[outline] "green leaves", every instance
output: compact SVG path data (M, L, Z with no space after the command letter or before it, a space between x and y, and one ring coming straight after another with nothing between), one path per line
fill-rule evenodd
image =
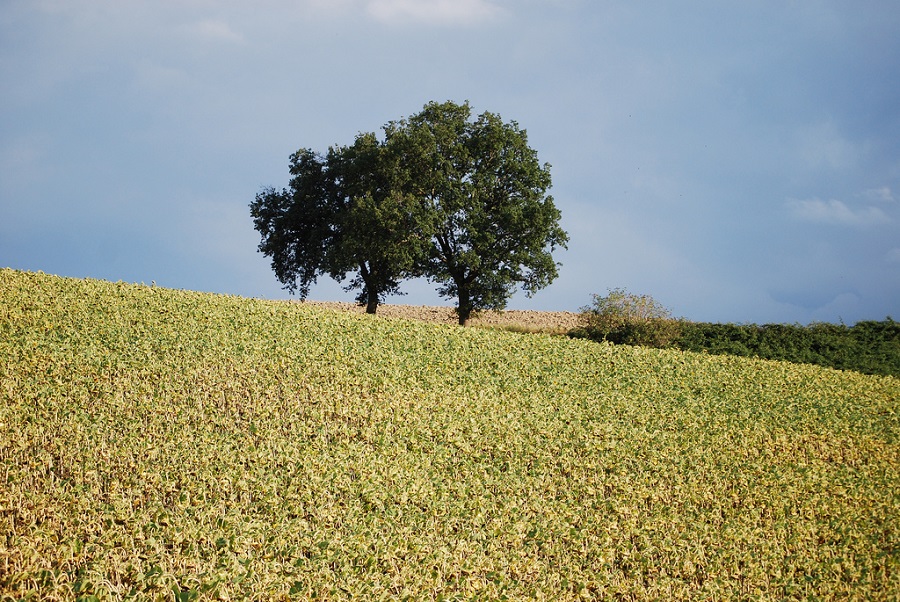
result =
M882 599L899 588L899 381L785 363L630 347L342 314L303 304L262 301L1 270L0 275L0 595L2 599L381 599L615 598L653 599L744 598Z
M399 292L400 279L416 272L414 267L426 250L424 237L416 235L420 212L395 182L397 175L395 167L373 134L359 134L352 146L333 146L324 157L304 148L292 155L290 189L279 192L268 188L259 193L250 207L256 229L263 238L258 250L271 258L276 277L292 292L298 292L304 299L320 274L327 274L339 281L344 280L348 272L356 274L349 282L348 290L360 289L358 299L372 314L385 295Z
M535 151L528 146L526 133L514 122L504 123L498 115L486 112L471 122L469 104L428 103L419 114L386 127L386 149L397 156L405 177L404 190L417 199L427 210L426 222L433 244L424 273L438 285L440 295L457 298L460 323L464 324L475 309L502 309L519 285L530 295L548 285L557 276L557 265L550 254L558 247L565 247L568 237L558 224L560 215L547 191L551 184L549 164L540 165Z
M568 237L558 224L561 215L546 192L551 184L549 164L539 165L535 151L528 147L526 133L514 122L504 123L499 116L486 112L471 122L469 104L429 103L415 116L385 125L385 142L379 142L373 133L359 134L351 146L333 146L324 157L304 148L291 156L291 190L264 189L251 204L251 214L262 239L259 250L271 258L276 277L291 291L305 297L318 276L325 273L340 281L353 272L346 290L360 290L357 300L372 314L386 295L397 293L402 279L424 275L439 284L439 294L457 298L461 325L477 309L502 309L519 285L530 295L550 284L558 272L550 253L567 244Z
M581 332L591 339L619 344L638 345L661 348L667 347L677 340L680 332L680 323L672 318L670 313L664 306L648 295L638 295L630 293L623 289L609 290L608 296L593 295L593 303L581 309L582 328Z

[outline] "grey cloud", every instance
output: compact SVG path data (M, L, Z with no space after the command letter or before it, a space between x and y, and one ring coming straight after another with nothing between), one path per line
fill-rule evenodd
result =
M891 218L879 207L870 206L854 209L839 200L833 199L826 201L816 198L803 200L793 199L787 200L787 208L794 217L802 221L860 227L871 226L891 222Z
M445 25L471 25L489 21L497 17L501 11L499 7L488 0L370 0L367 4L367 10L375 19L387 23L423 22L428 24Z

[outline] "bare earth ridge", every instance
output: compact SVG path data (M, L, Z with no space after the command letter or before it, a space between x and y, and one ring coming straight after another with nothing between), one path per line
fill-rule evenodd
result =
M567 331L579 325L579 314L574 312L557 312L526 310L506 310L501 312L493 311L481 312L469 320L471 326L494 327L517 327L530 330L553 331ZM453 307L403 305L395 304L382 304L378 306L377 315L390 318L404 318L436 323L457 324L458 320ZM302 303L343 311L365 313L365 307L349 302L327 302L306 300Z

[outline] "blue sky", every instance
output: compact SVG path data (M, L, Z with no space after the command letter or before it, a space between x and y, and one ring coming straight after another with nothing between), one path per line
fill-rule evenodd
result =
M554 198L571 239L556 282L530 299L519 293L509 302L512 309L576 310L613 287L651 295L677 315L702 322L802 322L900 318L900 6L892 0L829 1L433 0L5 0L0 12L0 265L18 269L266 298L288 298L258 248L248 206L262 186L286 186L289 154L302 147L321 151L419 111L427 101L469 100L475 112L489 110L522 125L541 160L552 164ZM390 302L452 305L424 281L412 281ZM352 300L337 284L324 277L312 290L311 299Z

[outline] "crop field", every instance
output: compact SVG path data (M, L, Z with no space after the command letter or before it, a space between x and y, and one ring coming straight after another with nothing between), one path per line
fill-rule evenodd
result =
M481 328L503 329L515 331L564 335L569 331L584 325L579 313L563 311L559 312L520 310L507 310L500 312L491 310L474 313L471 317L469 325ZM380 304L376 313L382 317L406 319L451 325L458 325L458 317L453 307L420 306L395 304ZM365 307L351 302L325 302L308 300L300 303L314 306L365 314Z
M20 272L0 269L0 600L574 600L585 599L662 600L899 599L900 593L900 380L802 365L640 348L364 315L321 307Z

